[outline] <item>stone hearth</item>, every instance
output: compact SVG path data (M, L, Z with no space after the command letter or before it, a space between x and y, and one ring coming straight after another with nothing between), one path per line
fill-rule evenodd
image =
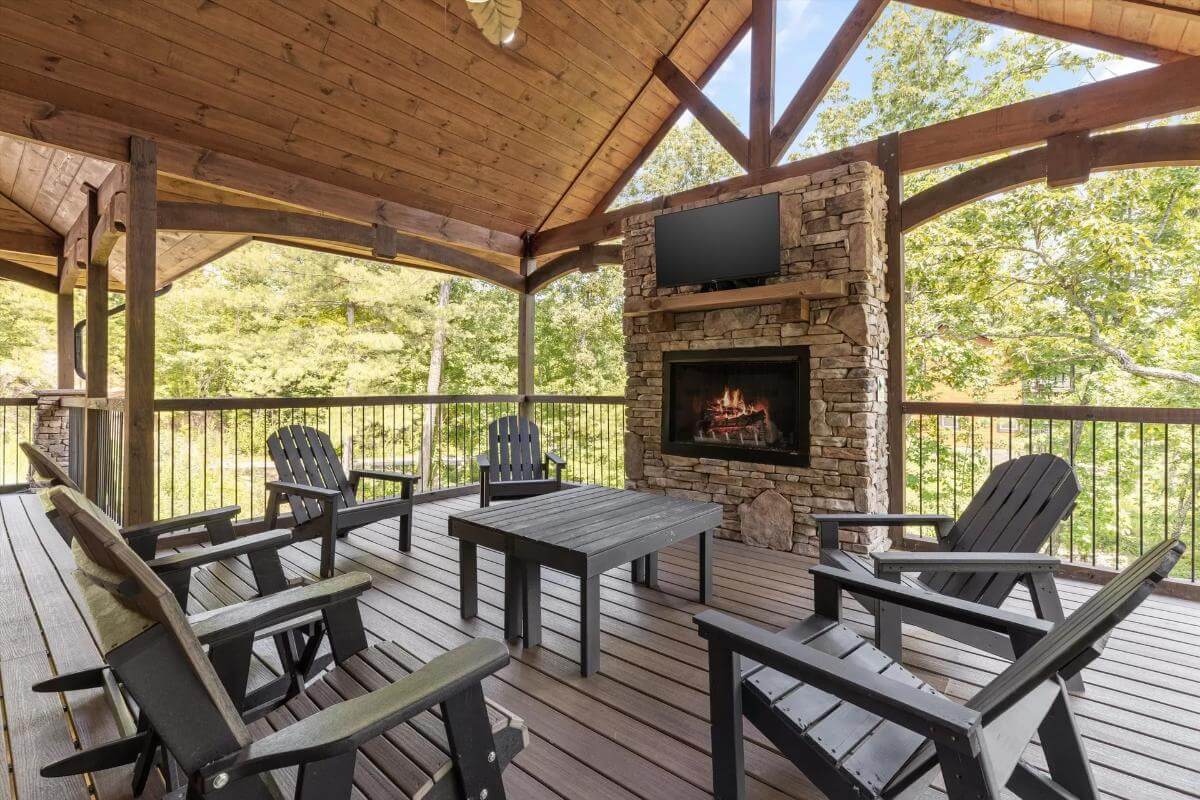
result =
M846 297L811 301L807 310L795 302L744 306L704 312L677 313L668 325L650 315L625 318L629 431L626 435L627 487L720 503L725 510L721 536L814 556L818 548L811 513L887 510L886 376L888 335L885 312L885 192L880 171L864 161L737 192L684 207L689 208L766 193L780 193L781 274L770 282L832 277L848 282ZM787 346L810 346L810 464L804 467L672 455L661 452L664 351ZM698 291L699 287L657 288L654 269L654 217L671 209L627 219L623 255L627 301ZM846 544L859 550L886 546L886 530L856 531L843 529Z

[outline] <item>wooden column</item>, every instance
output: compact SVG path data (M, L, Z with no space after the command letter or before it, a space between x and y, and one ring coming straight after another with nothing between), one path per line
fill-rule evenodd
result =
M878 164L883 172L887 198L885 233L887 249L887 269L885 283L888 293L886 312L889 334L887 388L888 483L889 509L890 513L902 513L904 508L905 466L905 445L903 403L906 396L905 323L904 306L904 247L901 211L902 193L899 134L893 133L878 139ZM901 528L892 528L891 535L894 544L899 544L904 536Z
M104 262L87 265L86 310L85 394L88 399L106 399L108 392L108 294L109 274L108 263ZM90 500L97 501L100 471L100 442L104 412L98 409L88 408L85 414L84 459L84 493ZM95 187L86 186L87 199L86 218L83 235L83 253L91 253L91 238L99 218L98 193Z
M526 397L531 396L534 392L535 324L535 294L522 292L518 296L518 358L517 393ZM533 402L524 398L520 404L519 412L522 416L533 417ZM522 275L529 275L536 267L536 261L531 258L522 259Z
M155 322L154 294L156 281L157 181L157 156L155 142L133 136L130 140L129 214L126 244L126 404L124 420L124 524L137 524L153 519L155 453L154 448L154 378Z
M74 320L74 290L72 288L65 292L60 291L57 295L56 318L57 374L57 389L74 389L75 379Z
M750 124L749 129L749 173L765 169L771 165L771 133L774 122L776 0L753 0L752 13Z

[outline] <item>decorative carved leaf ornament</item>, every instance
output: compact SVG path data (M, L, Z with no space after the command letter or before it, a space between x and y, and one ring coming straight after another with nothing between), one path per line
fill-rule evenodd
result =
M509 44L515 36L522 12L522 0L465 0L473 19L485 37L494 45Z

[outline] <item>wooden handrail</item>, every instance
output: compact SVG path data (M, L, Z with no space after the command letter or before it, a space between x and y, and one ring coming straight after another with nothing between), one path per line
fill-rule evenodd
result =
M904 414L1001 418L1044 419L1075 421L1163 423L1170 424L1200 424L1200 409L1190 408L1110 407L1093 406L1000 404L948 402L905 401L903 405Z

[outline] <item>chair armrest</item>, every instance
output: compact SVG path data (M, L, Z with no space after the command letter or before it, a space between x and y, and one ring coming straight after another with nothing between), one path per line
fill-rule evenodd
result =
M221 608L192 621L193 631L202 644L211 645L227 640L252 635L257 632L359 596L371 586L371 576L360 572L352 572Z
M232 521L240 511L240 506L234 505L215 509L201 511L157 521L123 527L120 532L127 542L145 559L153 558L158 538L162 535L203 526L209 529L210 540L214 539L213 534L225 534L224 538L229 539L233 538Z
M948 572L958 573L967 572L1015 572L1024 574L1053 571L1061 562L1057 557L1032 553L934 552L885 551L872 553L876 575L923 571Z
M402 482L413 484L420 480L419 476L378 470L365 470L351 469L349 475L351 483L354 484L362 478L374 479L397 482Z
M328 503L335 503L343 497L340 490L282 481L271 481L266 483L266 488L270 491L309 498Z
M566 460L551 451L547 451L545 454L545 459L549 462L554 464L560 469L566 466Z
M980 719L980 714L939 695L929 693L832 656L802 643L762 629L749 623L714 610L707 610L694 617L702 637L708 640L710 648L717 646L750 658L915 732L961 748L972 737Z
M147 561L147 565L158 573L196 567L224 559L268 549L277 549L293 542L291 531L279 529L239 538L226 542L168 555Z
M840 513L842 514L817 514L811 515L817 524L821 549L839 549L838 529L843 526L875 527L882 526L930 526L935 527L939 541L943 540L949 533L955 522L955 518L945 515L931 514Z
M485 470L490 468L490 457L486 454L480 453L482 454L477 454L476 459L478 467Z
M815 566L808 569L814 577L830 581L839 588L900 606L926 612L1011 636L1040 638L1054 629L1051 623L984 605L956 599L930 591L912 589L893 582L870 576L853 574L846 570L825 566Z
M420 669L390 685L329 707L254 742L237 753L206 766L200 772L206 790L213 791L216 781L222 784L271 770L320 761L353 752L369 740L476 685L508 663L510 658L507 648L495 639L477 639L433 659Z

